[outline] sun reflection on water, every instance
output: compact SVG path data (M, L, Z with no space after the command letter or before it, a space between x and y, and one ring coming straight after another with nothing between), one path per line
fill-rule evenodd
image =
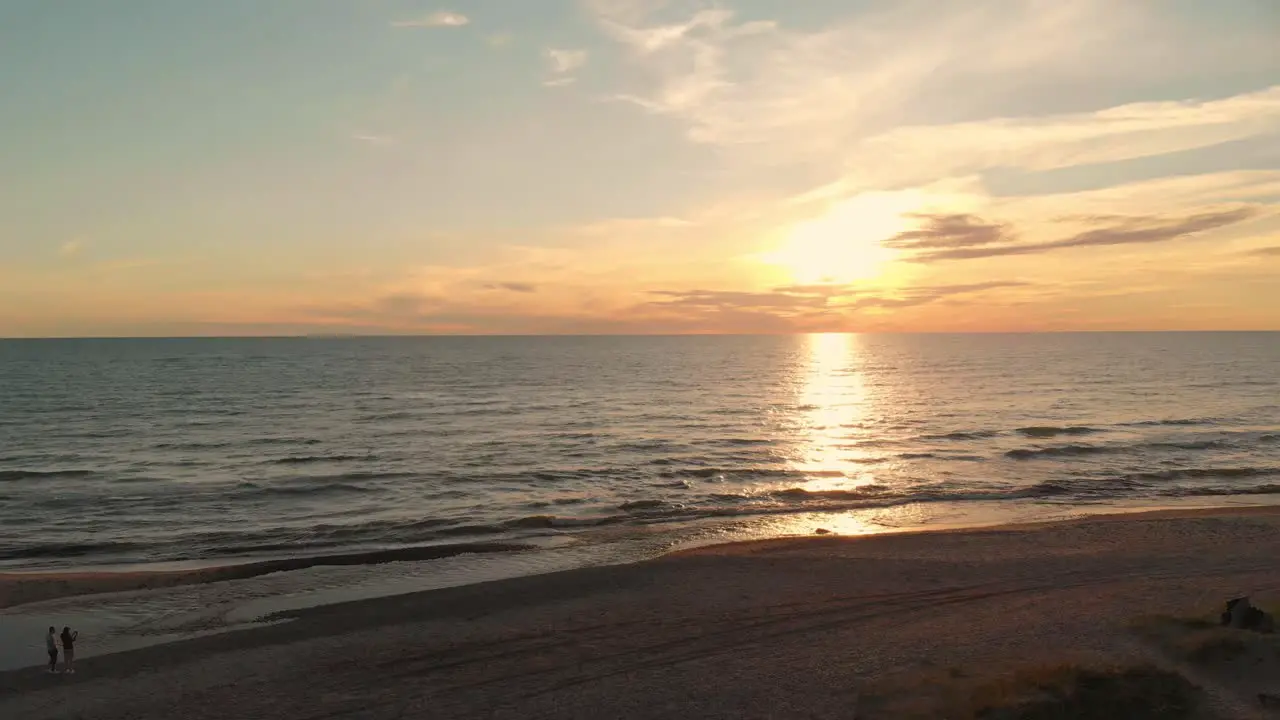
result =
M858 365L858 336L846 334L814 334L807 337L807 365L803 371L798 395L799 415L802 444L793 462L793 469L812 475L803 489L813 492L853 489L874 483L874 477L867 464L878 456L866 448L858 446L859 438L867 432L871 400Z

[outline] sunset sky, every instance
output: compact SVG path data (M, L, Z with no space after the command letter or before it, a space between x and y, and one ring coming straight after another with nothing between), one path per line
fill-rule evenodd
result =
M1272 0L457 0L449 4L401 0L7 0L0 13L0 336L264 335L310 333L548 333L1280 329L1280 3Z

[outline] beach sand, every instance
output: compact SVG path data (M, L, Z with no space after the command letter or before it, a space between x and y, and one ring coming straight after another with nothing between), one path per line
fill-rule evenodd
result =
M1263 717L1255 693L1280 688L1262 673L1225 672L1188 663L1134 629L1145 616L1208 617L1228 598L1244 593L1265 608L1280 601L1280 509L1261 508L1103 516L1071 522L885 536L782 539L703 548L632 565L585 569L299 611L288 622L84 660L74 676L48 676L36 669L0 674L0 718L166 718L520 718L828 718L943 717L954 687L977 687L1025 668L1072 663L1094 666L1152 663L1181 673L1205 689L1205 708L1217 717Z

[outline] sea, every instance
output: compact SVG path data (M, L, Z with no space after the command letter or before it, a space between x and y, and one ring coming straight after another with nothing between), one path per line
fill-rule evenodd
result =
M0 613L0 633L25 616L36 628L54 610L119 637L208 631L283 608L646 557L691 544L819 532L854 534L1062 517L1124 509L1270 503L1280 499L1280 333L1088 333L1059 334L118 339L0 340L0 572L176 568L316 557L316 567L209 588L171 590L146 599L72 599ZM428 560L364 567L349 558L402 548L436 548ZM348 557L344 567L325 567L330 556Z

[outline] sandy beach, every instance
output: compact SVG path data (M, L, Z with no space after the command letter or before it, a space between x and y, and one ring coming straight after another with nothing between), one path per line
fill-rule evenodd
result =
M1274 659L1250 661L1256 669L1190 662L1142 631L1144 617L1210 618L1227 598L1246 593L1263 609L1280 605L1280 576L1275 571L1280 542L1280 513L1275 507L1104 516L1062 523L854 538L826 536L713 546L631 565L586 569L299 611L263 627L84 660L75 676L48 676L36 668L0 674L0 717L9 718L429 718L807 718L962 717L955 698L1030 669L1072 664L1098 668L1149 665L1180 674L1200 688L1197 717L1265 717L1256 693L1280 688L1280 675L1268 678ZM75 592L117 590L140 579L68 578ZM48 596L48 576L38 593L9 577L7 599Z

